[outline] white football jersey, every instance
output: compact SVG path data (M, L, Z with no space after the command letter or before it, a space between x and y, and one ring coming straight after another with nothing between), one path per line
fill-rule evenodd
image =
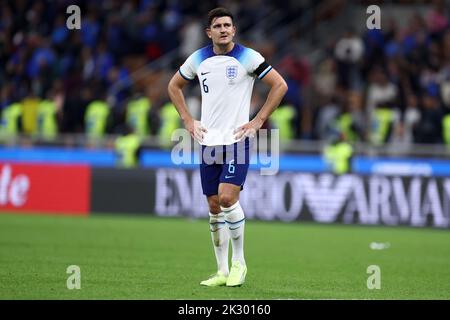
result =
M202 96L201 111L201 123L208 131L203 138L203 145L211 146L232 144L236 142L233 131L249 121L250 105L254 81L257 76L261 80L272 68L257 51L235 43L233 48L229 53L222 55L215 54L212 45L199 49L192 54L179 69L181 76L187 80L193 80L197 75Z

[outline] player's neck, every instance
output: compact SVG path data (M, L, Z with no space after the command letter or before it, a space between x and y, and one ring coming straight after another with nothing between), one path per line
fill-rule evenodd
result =
M233 49L235 44L234 42L230 42L230 43L224 46L220 46L215 44L213 46L213 50L215 54L219 55L223 55L228 53Z

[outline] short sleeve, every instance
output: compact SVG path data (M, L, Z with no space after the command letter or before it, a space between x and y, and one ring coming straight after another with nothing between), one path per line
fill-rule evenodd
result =
M263 56L258 52L252 49L248 48L247 47L247 51L245 55L245 66L248 72L248 73L256 75L259 79L262 79L272 68L265 60Z
M179 72L181 76L185 79L189 81L194 79L196 75L197 69L197 67L195 63L195 57L197 53L195 52L189 56L184 63L179 69Z

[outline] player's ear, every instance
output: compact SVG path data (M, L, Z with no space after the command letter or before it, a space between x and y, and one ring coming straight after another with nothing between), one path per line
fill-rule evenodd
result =
M211 30L208 26L206 29L205 27L205 31L209 39L210 37L211 39Z

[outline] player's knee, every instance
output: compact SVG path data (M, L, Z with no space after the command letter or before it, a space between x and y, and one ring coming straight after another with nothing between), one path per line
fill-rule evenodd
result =
M221 213L221 209L219 204L215 205L209 205L209 209L212 214L219 214Z
M221 213L221 209L220 206L219 201L209 201L208 200L209 210L212 214L217 214Z
M228 208L232 206L232 205L236 203L237 199L234 197L228 194L223 194L219 196L219 202L221 207Z

